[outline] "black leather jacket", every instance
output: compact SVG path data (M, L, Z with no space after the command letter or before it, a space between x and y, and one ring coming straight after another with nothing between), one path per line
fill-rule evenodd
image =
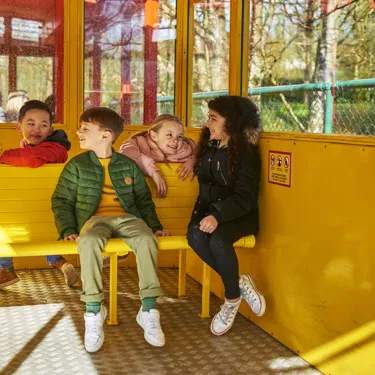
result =
M255 225L256 233L258 230L258 196L260 173L260 156L257 146L251 145L251 152L242 159L237 173L233 176L228 176L228 152L227 148L218 148L213 144L205 153L201 159L198 174L200 193L194 208L192 219L209 215L215 216L219 223L225 223L241 217Z

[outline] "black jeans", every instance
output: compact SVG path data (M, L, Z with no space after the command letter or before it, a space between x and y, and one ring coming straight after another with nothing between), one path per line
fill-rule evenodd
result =
M211 234L205 233L199 229L199 223L205 217L200 215L193 215L192 219L188 227L187 238L189 245L201 259L219 274L223 282L225 290L225 297L228 299L235 299L240 296L239 285L239 274L238 259L233 244L240 239L255 232L253 224L243 218L239 218L227 223L219 225L215 231Z

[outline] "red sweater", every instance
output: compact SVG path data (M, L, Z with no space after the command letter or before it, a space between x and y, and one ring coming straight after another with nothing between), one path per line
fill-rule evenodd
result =
M4 151L0 157L0 163L8 164L10 165L22 167L29 167L34 168L39 167L47 163L64 163L68 158L68 153L66 147L57 142L43 142L36 146L27 145L25 148L20 148L12 149Z

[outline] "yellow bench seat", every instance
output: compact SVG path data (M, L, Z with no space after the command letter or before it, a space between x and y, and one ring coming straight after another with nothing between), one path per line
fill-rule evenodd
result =
M0 165L0 257L17 257L78 254L76 241L57 241L58 236L54 223L54 218L51 209L51 197L64 165L54 164L35 169L23 168ZM190 181L182 181L176 177L176 170L179 164L158 165L168 185L168 195L164 198L159 198L152 180L147 178L156 207L156 210L165 230L170 232L171 236L158 238L159 251L179 250L179 270L178 297L185 296L186 292L186 250L190 249L185 236L191 213L198 194L198 184L196 180ZM121 239L110 239L103 253L110 256L110 304L108 324L117 324L117 255L132 251ZM202 295L202 308L200 317L209 317L210 283L210 268L203 262ZM237 242L234 247L252 248L255 244L255 236L247 236Z

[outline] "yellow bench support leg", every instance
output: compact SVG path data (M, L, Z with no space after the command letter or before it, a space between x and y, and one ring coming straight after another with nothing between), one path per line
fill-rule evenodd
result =
M210 316L209 312L210 302L210 274L211 270L209 266L205 263L203 263L202 284L202 300L201 313L198 315L202 318L209 318Z
M186 250L180 249L179 252L179 270L178 291L178 296L179 298L187 296L186 295Z
M107 324L110 325L116 325L118 324L117 315L117 289L118 267L118 261L117 254L111 254L110 257L110 288L109 319L107 320Z

